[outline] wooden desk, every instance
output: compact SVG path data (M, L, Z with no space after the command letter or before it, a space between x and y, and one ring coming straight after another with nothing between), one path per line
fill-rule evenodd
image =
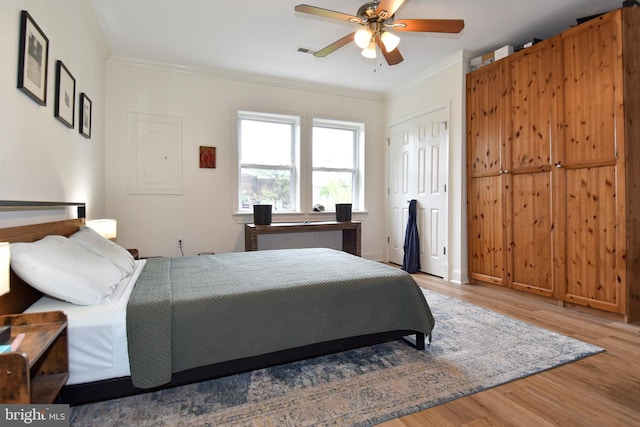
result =
M270 225L265 225L245 224L245 251L258 251L258 235L265 234L296 233L330 231L342 231L342 250L357 256L361 256L361 222L348 221L344 222L330 221L324 222L284 223L273 223Z

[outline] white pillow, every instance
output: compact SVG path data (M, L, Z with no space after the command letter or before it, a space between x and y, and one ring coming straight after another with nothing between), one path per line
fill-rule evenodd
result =
M52 235L32 243L12 243L10 247L11 253L11 266L16 274L29 285L52 297L64 300L74 304L83 305L96 305L109 301L115 287L121 279L121 272L107 259L91 252L63 236Z
M74 241L88 250L106 258L114 264L122 272L122 279L128 276L135 270L135 261L130 252L117 244L105 238L94 230L88 227L82 227L79 231L70 236L70 239Z

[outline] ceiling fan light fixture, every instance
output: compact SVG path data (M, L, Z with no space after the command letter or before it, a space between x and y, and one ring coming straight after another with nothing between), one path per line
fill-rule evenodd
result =
M390 52L397 48L398 44L399 46L400 38L397 36L387 31L383 31L380 37L381 41L384 45L387 52Z
M362 50L361 55L369 59L374 59L377 57L376 46L375 42L371 42L367 47Z
M378 48L388 65L397 65L404 60L398 48L400 39L393 30L409 32L434 33L460 33L464 27L464 19L404 19L396 21L395 14L402 6L406 0L363 0L367 2L359 8L356 15L349 14L304 4L298 5L293 9L297 12L305 13L324 18L328 18L358 25L360 31L356 30L312 54L320 59L353 42L362 49L361 54L367 58L377 58ZM637 4L640 0L625 0L625 2L633 1Z
M354 37L354 41L357 46L363 49L367 48L370 44L373 33L369 29L363 28L355 33Z

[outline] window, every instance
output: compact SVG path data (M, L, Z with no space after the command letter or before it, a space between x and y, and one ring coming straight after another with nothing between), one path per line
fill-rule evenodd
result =
M237 211L250 213L254 204L272 204L274 213L310 213L316 204L322 204L327 212L333 212L336 203L352 203L355 211L364 209L363 151L364 139L364 124L324 119L304 119L300 117L243 111L238 111L238 158Z
M358 155L358 143L362 129L362 125L340 122L314 119L313 123L312 142L312 205L320 204L331 210L338 203L355 203L357 207L357 198L355 193L358 188L358 165L357 161Z
M299 121L296 117L257 114L253 113L240 113L238 123L239 164L240 168L239 179L239 210L249 210L255 204L272 204L274 211L291 211L297 209L296 202L297 148Z

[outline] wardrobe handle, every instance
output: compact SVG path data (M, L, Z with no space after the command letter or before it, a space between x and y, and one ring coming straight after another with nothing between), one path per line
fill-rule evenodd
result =
M555 167L559 169L562 168L562 164L559 162L558 163L557 162L555 166L557 166Z

